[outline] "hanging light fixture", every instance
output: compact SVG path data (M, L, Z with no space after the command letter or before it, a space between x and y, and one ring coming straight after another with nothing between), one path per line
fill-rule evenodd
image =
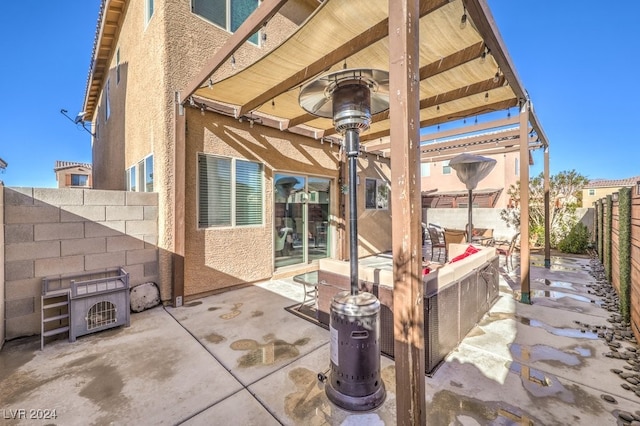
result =
M494 83L498 83L500 78L500 69L498 68L494 76L493 81Z
M486 58L489 51L487 46L486 48L486 45L481 55L480 62L482 64L484 64L486 62Z
M460 25L460 29L462 29L466 28L468 19L466 11L466 7L463 6L463 14L461 18Z

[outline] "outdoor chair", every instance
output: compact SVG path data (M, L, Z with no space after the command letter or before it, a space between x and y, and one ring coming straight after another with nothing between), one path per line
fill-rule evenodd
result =
M446 260L448 261L449 245L452 243L456 243L460 244L466 242L466 231L462 230L453 229L449 229L445 228L444 231L445 255Z
M494 247L496 248L496 253L499 255L505 256L505 267L507 271L509 271L509 265L513 271L513 253L517 250L520 233L516 233L511 239L510 241L495 241Z
M494 240L493 236L494 230L493 228L474 228L472 235L472 242L475 242L485 246L494 246Z
M444 237L436 228L429 226L427 229L431 244L431 260L433 261L434 257L434 253L437 248L438 250L438 262L443 251L444 251L446 261L446 247Z

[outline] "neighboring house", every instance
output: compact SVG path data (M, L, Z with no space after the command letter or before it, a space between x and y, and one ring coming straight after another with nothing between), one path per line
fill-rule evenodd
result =
M57 160L55 164L54 170L58 184L58 188L76 187L81 188L92 188L92 165L89 163L82 163Z
M434 153L434 157L425 161L425 154L421 166L422 208L467 208L469 195L465 184L460 181L455 170L449 166L449 161L454 155L450 155L439 157L438 153ZM506 208L514 205L507 192L510 187L518 184L520 177L520 153L515 151L498 154L477 154L496 160L496 164L487 177L480 181L472 193L473 201L473 207L490 208ZM454 139L447 141L463 148L473 144L465 142L471 137L476 140L485 136L489 146L491 141L500 137L501 132L510 131L510 129L476 134L472 136ZM533 165L533 157L529 152L529 165ZM423 144L421 149L428 149L430 144Z
M265 279L330 256L340 257L342 252L337 233L343 225L345 203L340 188L341 174L339 146L298 135L211 113L204 108L185 108L186 124L185 170L175 163L175 99L202 66L228 39L245 18L233 15L228 23L219 20L201 0L180 0L167 2L111 0L104 2L96 36L84 107L95 134L93 141L93 188L104 189L159 192L160 287L164 301L171 297L170 286L176 272L172 253L184 251L184 294L186 298L233 286ZM360 186L361 236L368 243L361 248L363 254L391 250L390 216L388 206L389 159L364 159L360 160L363 182ZM287 3L258 34L250 39L228 64L226 74L257 60L299 27L320 3L306 0L295 0ZM186 190L184 210L176 214L176 179L183 178ZM185 248L176 247L174 233L179 220L184 220ZM250 14L258 4L258 0L244 0L245 12ZM365 190L381 199L370 205L365 203Z
M582 207L592 207L595 202L611 194L618 192L620 188L629 187L635 187L640 185L640 175L623 179L595 179L590 181L582 190Z

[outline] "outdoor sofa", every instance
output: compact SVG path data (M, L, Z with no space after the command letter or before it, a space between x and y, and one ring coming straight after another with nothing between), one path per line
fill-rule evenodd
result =
M423 275L422 280L425 287L424 299L425 349L425 372L430 373L462 340L466 335L491 307L498 297L498 258L494 247L474 246L478 251L452 263L448 263ZM374 293L381 302L380 319L380 347L383 354L393 358L394 354L393 311L393 291L392 260L390 257L387 263L374 266L359 266L359 290ZM336 293L350 289L350 262L331 259L320 259L318 275L318 299L317 320L328 325L331 301ZM461 255L468 249L469 244L450 244L450 254L452 259Z

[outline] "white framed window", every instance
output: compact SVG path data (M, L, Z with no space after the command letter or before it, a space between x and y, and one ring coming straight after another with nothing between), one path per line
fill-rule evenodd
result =
M588 191L588 195L591 196L595 196L595 191L596 193L595 189L589 189Z
M445 175L451 174L451 168L449 164L449 160L445 160L442 164L442 174Z
M148 24L152 17L154 12L154 0L145 0L145 15L144 13L145 19L145 24Z
M145 165L144 184L145 192L154 192L154 167L153 155L149 155L145 160Z
M389 203L389 185L384 180L369 178L365 178L365 209L380 209L384 210L388 209Z
M134 166L133 166L126 170L126 177L125 175L126 183L126 190L129 191L137 191L137 172L135 164Z
M88 186L88 175L78 174L71 174L71 186Z
M235 32L239 27L258 6L258 0L192 0L191 3L192 12L197 15L216 25L221 27L230 32ZM259 34L255 33L248 40L257 45L259 42Z
M261 163L206 154L198 154L198 223L200 228L262 225L264 216L263 185L263 167Z
M153 180L153 155L151 154L140 161L135 165L127 169L125 174L126 188L127 191L149 192L153 192L154 185Z
M430 163L421 163L421 175L422 177L426 177L430 176Z

